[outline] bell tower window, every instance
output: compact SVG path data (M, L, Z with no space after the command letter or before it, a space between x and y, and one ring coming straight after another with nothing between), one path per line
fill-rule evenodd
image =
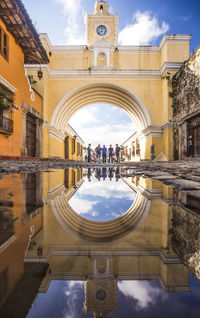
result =
M103 5L100 5L100 10L103 11Z

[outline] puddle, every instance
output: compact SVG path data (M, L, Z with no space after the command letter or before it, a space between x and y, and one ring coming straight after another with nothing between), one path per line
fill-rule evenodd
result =
M158 317L199 317L200 311L200 208L199 191L181 191L155 180L139 177L122 178L124 172L115 167L108 169L101 168L56 170L51 172L43 172L9 175L0 181L0 317L41 318L73 317L77 318L92 317Z

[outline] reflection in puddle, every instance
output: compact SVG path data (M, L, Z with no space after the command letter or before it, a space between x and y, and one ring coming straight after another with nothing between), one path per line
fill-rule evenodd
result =
M131 206L135 200L136 194L123 180L119 178L119 169L109 168L110 169L102 168L98 168L93 170L89 169L86 173L88 175L84 177L84 182L81 186L69 201L70 205L76 213L88 219L95 221L108 221L118 217L124 214Z
M200 279L199 265L200 261L200 238L199 193L180 192L155 180L134 177L121 179L117 168L107 170L103 169L86 170L78 169L58 170L48 173L25 174L8 176L0 181L0 318L7 318L52 318L63 318L105 317L110 318L127 317L180 317L195 318L200 316L200 284L196 278Z

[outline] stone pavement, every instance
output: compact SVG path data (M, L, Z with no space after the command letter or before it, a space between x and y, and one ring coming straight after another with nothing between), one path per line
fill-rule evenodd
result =
M165 162L161 162L147 161L135 163L127 163L125 168L126 172L122 174L122 177L141 176L147 177L149 178L158 180L168 185L172 185L179 188L183 190L198 190L200 194L200 159L193 159L191 160L175 161Z
M195 190L200 192L200 160L196 159L180 161L160 162L149 161L135 162L126 162L118 164L89 163L85 162L70 161L58 159L54 159L40 160L30 159L32 160L0 160L0 178L3 178L6 174L21 173L27 173L39 171L47 171L57 169L65 169L70 167L75 168L83 168L108 167L113 167L120 166L122 169L121 177L142 176L154 179L161 181L166 184L175 186L183 190Z

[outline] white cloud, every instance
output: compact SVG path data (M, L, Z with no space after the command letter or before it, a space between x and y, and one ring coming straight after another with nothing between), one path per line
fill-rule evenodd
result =
M79 214L87 214L91 209L92 211L93 206L97 204L99 202L97 201L90 201L82 199L76 196L73 196L69 201L70 206L72 207L74 211L75 211ZM95 211L91 212L94 213L94 212ZM94 216L96 215L91 215Z
M72 126L78 133L85 142L86 144L91 143L93 148L94 148L99 144L104 145L104 144L108 147L111 143L114 147L116 143L121 144L135 131L133 124L129 123L130 124L118 124L112 125L106 124L95 127L90 127L90 124L85 127L76 128Z
M82 0L54 0L54 2L62 5L63 9L63 13L66 17L66 29L65 27L64 33L66 40L66 44L72 45L79 44L79 45L85 43L84 34L84 23L83 25L84 17L84 10Z
M76 126L83 126L88 123L97 123L99 120L96 118L95 113L97 111L97 107L94 106L89 109L88 108L84 108L74 114L75 115L71 117L69 122L72 127Z
M166 299L167 297L163 292L162 290L157 287L153 286L148 282L144 281L122 281L118 283L118 287L121 292L127 297L134 298L137 302L137 309L144 309L150 306L150 305L155 304L159 296L162 296L163 299Z
M95 177L92 177L92 182L84 182L80 188L78 190L75 195L81 195L83 198L84 194L85 196L89 195L93 197L100 196L107 199L111 198L120 199L129 199L134 201L136 195L134 191L130 188L121 180L120 179L117 183L113 182L109 182L111 181L107 179L104 183L102 187L102 183L97 181ZM96 204L97 202L93 203Z
M66 297L67 297L66 301L67 307L67 311L68 312L64 313L64 318L76 318L80 317L80 314L79 309L77 305L79 303L80 289L83 289L84 282L78 281L70 281L66 283L65 292Z
M134 123L130 118L126 112L115 106L101 103L87 106L83 108L76 112L70 120L69 123L77 132L85 142L86 144L91 143L94 149L98 144L109 146L110 144L115 145L116 143L121 144L135 131L135 127Z
M157 17L153 16L151 12L147 12L149 11L143 12L137 11L134 16L134 22L135 23L127 25L124 29L123 28L119 34L119 43L123 45L147 45L161 35L165 33L169 30L169 26L164 20L161 25L160 27Z

